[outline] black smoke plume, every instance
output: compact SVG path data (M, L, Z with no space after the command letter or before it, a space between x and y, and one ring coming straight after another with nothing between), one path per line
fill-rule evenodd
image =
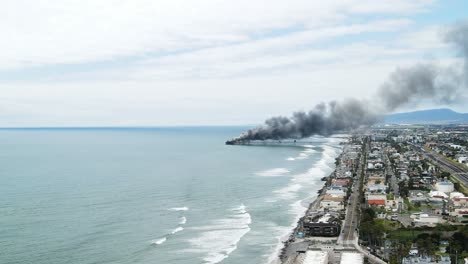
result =
M273 117L266 120L264 124L243 133L238 137L226 142L226 144L241 144L251 140L284 139L288 138L295 139L303 138L315 135L329 135L337 132L375 124L386 114L406 105L413 104L426 100L437 103L449 104L466 100L466 95L468 83L468 22L453 25L444 34L444 40L455 46L463 59L463 65L440 66L434 63L430 64L420 64L407 68L399 68L393 72L377 91L376 96L377 100L371 102L362 100L352 99L319 104L308 112L296 112L290 117Z

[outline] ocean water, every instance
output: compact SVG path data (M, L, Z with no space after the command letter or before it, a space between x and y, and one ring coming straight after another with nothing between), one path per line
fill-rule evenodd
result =
M250 263L269 263L276 258L282 242L323 184L320 179L333 171L335 158L341 150L338 138L315 137L310 139L310 143L285 146L226 146L223 141L239 134L245 127L209 127L203 128L127 128L85 129L0 129L0 264L22 263L48 264L137 263L172 263L176 264L211 263L241 264Z

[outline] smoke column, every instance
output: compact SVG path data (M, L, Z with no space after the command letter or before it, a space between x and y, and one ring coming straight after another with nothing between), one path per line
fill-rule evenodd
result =
M329 135L340 131L353 129L374 124L380 120L383 115L411 103L417 104L420 100L429 100L436 103L449 104L465 100L468 83L468 22L453 25L444 33L444 41L453 44L458 50L463 59L463 66L454 65L443 67L436 64L420 64L407 68L399 68L389 76L388 80L383 83L376 93L377 100L372 102L354 99L317 104L310 112L296 112L290 117L273 117L266 120L264 124L243 133L238 137L226 142L226 144L240 144L250 140L283 139L287 138L296 139L308 137L314 135Z
M454 45L462 57L463 65L454 65L443 67L436 64L419 64L409 68L399 69L392 73L386 82L380 88L377 93L382 109L379 110L383 113L387 113L395 110L402 106L422 100L426 99L436 103L450 104L466 100L465 94L468 86L468 22L464 22L456 25L448 29L444 35L444 41Z

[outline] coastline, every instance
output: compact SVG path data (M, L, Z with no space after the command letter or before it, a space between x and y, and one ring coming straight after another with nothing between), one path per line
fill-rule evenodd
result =
M318 195L312 200L309 203L305 208L304 212L299 216L294 225L293 228L280 238L280 245L279 249L275 251L276 256L268 261L268 264L283 264L287 260L288 256L295 252L295 248L294 243L297 237L297 235L304 219L310 212L316 210L317 206L323 198L327 187L327 182L332 176L336 174L337 167L334 163L332 172L320 179L324 182L320 189L317 191ZM338 158L343 155L344 149L342 148L340 152L333 158Z
M296 223L295 226L291 232L287 235L288 239L287 240L282 242L283 246L278 257L278 261L273 264L278 264L285 263L283 262L287 259L292 248L293 242L295 242L296 237L300 227L306 215L307 215L312 211L316 209L316 207L322 199L325 192L326 186L326 180L321 189L318 190L319 194L309 205L302 216L299 219ZM335 173L336 169L335 167L335 169L330 175L326 177L327 179L332 175Z

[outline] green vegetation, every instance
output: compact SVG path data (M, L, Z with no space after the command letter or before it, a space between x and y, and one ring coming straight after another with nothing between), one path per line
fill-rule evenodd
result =
M389 258L388 263L394 264L401 263L402 259L407 256L411 247L416 246L420 253L433 256L448 254L454 260L456 255L458 255L459 261L468 256L468 226L462 225L439 224L434 227L402 227L400 223L383 219L377 219L377 214L384 211L377 209L367 208L362 211L361 216L361 222L359 232L359 236L362 244L371 247L379 247L386 246L391 248L392 252ZM441 241L447 241L449 245L446 250L447 253L440 253ZM416 203L412 205L406 198L405 204L412 209L422 205Z
M385 234L397 229L399 227L399 223L391 221L384 219L376 219L377 214L376 210L370 208L364 209L361 215L360 236L368 245L379 246L383 245L384 239Z
M389 263L400 263L402 257L407 256L408 252L412 245L417 246L420 253L431 255L443 255L439 251L441 241L447 241L449 245L446 250L447 254L452 258L453 263L455 263L455 257L458 253L459 264L463 258L468 256L468 226L462 225L457 226L446 224L439 224L434 227L416 227L400 228L394 229L388 232L386 239L392 242L393 253L389 259Z
M404 204L405 204L408 211L409 212L418 212L420 211L419 206L420 208L421 204L420 202L413 203L409 202L408 198L405 198L404 200Z
M439 174L440 178L448 178L452 175L449 173L444 171Z
M466 195L468 195L468 188L463 184L456 178L452 176L451 177L450 173L448 179L454 183L454 187L456 191L464 193Z

